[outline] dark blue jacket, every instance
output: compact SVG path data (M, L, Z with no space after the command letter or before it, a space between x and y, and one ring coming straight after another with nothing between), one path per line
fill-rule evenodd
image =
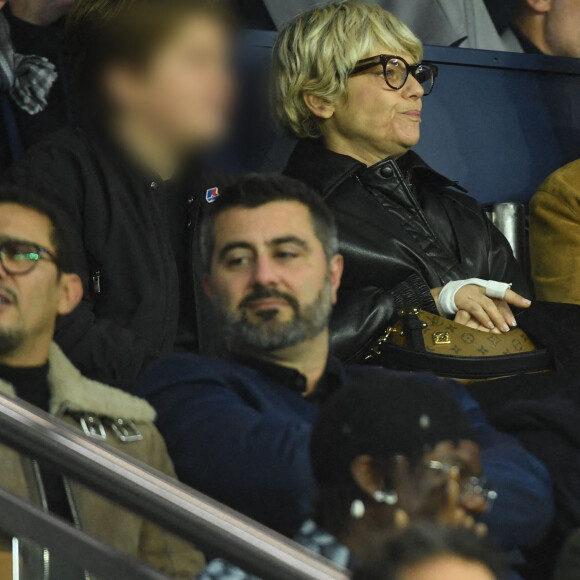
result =
M165 439L180 480L245 514L275 529L289 533L296 530L308 514L316 488L309 461L309 436L318 412L317 405L273 376L230 360L201 358L193 355L177 355L157 362L144 373L136 388L136 394L145 397L158 411L157 425ZM453 396L469 416L479 438L485 474L499 496L492 510L486 517L493 538L505 549L535 544L542 539L553 518L553 503L550 479L544 466L526 451L510 436L498 433L488 422L475 401L460 384L425 375L423 379ZM343 385L366 373L384 372L386 377L395 377L396 373L376 368L356 366L342 366L337 361L334 365L337 383Z

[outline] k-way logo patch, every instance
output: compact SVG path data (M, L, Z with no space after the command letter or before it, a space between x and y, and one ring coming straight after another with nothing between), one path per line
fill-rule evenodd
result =
M218 186L213 188L209 189L208 189L206 193L206 199L207 203L211 203L215 202L220 195Z

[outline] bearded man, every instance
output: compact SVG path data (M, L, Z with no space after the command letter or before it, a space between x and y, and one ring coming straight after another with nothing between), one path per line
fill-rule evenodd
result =
M276 175L250 175L231 185L210 207L201 226L201 258L205 271L204 286L219 319L214 332L221 333L229 351L225 357L212 359L193 355L174 355L156 363L148 369L137 384L137 394L146 398L157 410L157 426L164 437L180 480L282 533L293 536L309 513L318 487L310 466L309 447L311 432L321 407L336 390L369 378L404 388L401 374L380 368L344 365L330 354L328 325L343 271L343 258L338 252L338 234L332 215L317 192L292 178ZM549 483L544 467L513 439L494 430L462 385L426 375L415 375L423 383L442 390L457 400L477 434L483 472L493 483L498 496L494 509L483 517L494 540L505 549L539 541L552 516ZM405 297L395 294L393 299L403 306ZM409 437L415 427L409 424Z

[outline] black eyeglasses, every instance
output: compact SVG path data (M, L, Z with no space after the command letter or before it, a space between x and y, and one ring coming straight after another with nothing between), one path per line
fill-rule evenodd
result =
M43 259L51 262L58 266L58 259L51 251L36 244L30 242L15 240L9 240L0 244L0 262L4 270L11 275L24 275L29 273L38 265L39 261Z
M432 63L423 62L415 65L411 65L402 58L395 55L380 55L358 61L350 76L364 72L378 66L382 66L385 80L387 85L394 90L399 90L403 88L408 79L409 75L412 75L424 89L424 96L428 96L432 92L436 78L438 74L438 67Z

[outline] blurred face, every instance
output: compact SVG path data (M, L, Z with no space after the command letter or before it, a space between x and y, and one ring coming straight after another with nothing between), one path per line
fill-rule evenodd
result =
M429 469L426 475L430 485L437 486L439 482L443 483L450 480L456 482L459 493L457 500L458 506L467 512L476 515L482 515L486 510L486 499L474 492L470 482L472 478L480 478L482 474L482 469L479 446L472 441L462 440L457 445L452 442L443 442L438 444L432 452L427 454L424 459L427 463L432 462L437 467ZM451 473L447 472L447 467L453 468ZM438 469L440 463L443 470Z
M551 0L552 7L547 16L546 25L546 41L554 55L580 58L580 0Z
M447 556L441 556L423 563L408 567L400 574L400 580L497 580L488 568L477 562L471 562L452 555Z
M416 79L410 75L402 89L394 90L386 84L382 65L351 77L348 82L346 95L332 106L332 116L322 123L322 131L327 147L340 153L352 156L370 166L388 157L399 157L417 144L420 138L420 131L423 89ZM385 47L380 47L375 54L393 54ZM410 64L416 64L408 54L399 55Z
M224 25L209 16L196 15L188 18L177 29L170 40L158 50L144 72L136 72L123 67L117 67L108 72L106 80L108 89L121 114L128 115L146 125L155 133L174 145L185 148L193 148L210 145L222 137L227 126L233 90L229 59L230 43L229 34Z
M68 313L77 305L82 293L82 286L77 276L65 274L60 276L55 264L47 259L40 259L34 269L30 273L19 275L11 275L0 263L0 361L15 360L23 366L43 364L54 332L55 321L58 315ZM48 218L32 210L11 204L1 204L0 209L0 244L10 241L18 241L32 243L48 250L55 256L56 251L51 240L52 227Z
M61 17L64 16L72 5L74 0L10 0L10 8L15 16L32 24L43 26L49 25ZM0 0L0 9L7 2Z
M206 289L220 315L226 338L232 350L251 351L274 351L290 347L317 336L326 330L342 272L342 257L336 256L328 263L321 243L316 234L308 208L301 203L280 201L270 203L254 209L232 208L219 215L215 224L215 242L210 275L205 278Z
M439 519L444 522L453 519L456 508L476 516L481 515L486 511L487 500L475 491L471 483L473 477L480 477L482 473L479 447L474 442L463 440L456 445L450 441L442 442L424 456L423 462L396 486L400 501L399 505L413 518Z

